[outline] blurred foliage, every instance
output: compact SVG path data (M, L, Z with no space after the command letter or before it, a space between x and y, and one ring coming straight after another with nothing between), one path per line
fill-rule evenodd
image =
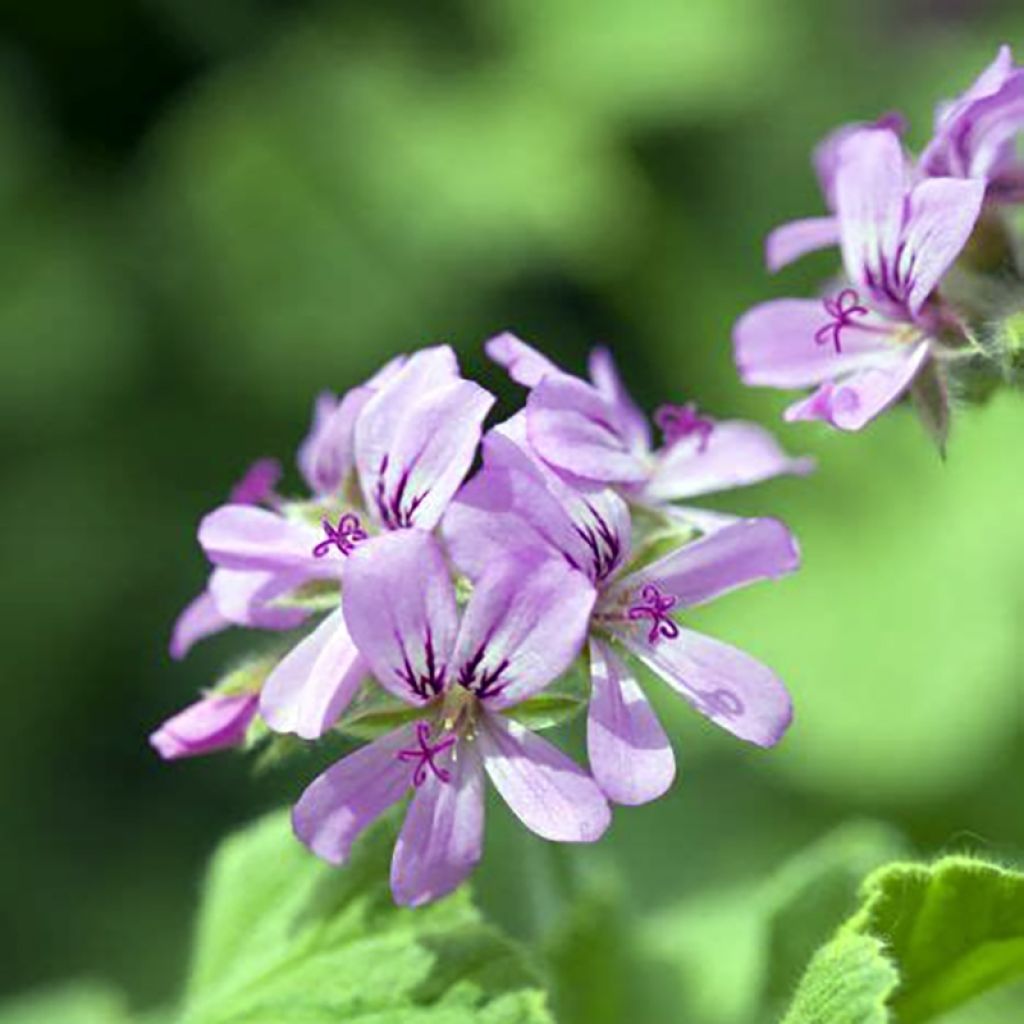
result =
M763 274L759 241L774 222L821 210L807 153L833 124L899 107L909 113L915 143L927 135L933 101L962 89L1003 40L1022 45L1020 5L958 0L690 0L482 0L414 4L161 0L42 5L13 0L0 15L0 409L3 531L0 558L8 601L2 636L9 711L0 724L2 989L11 993L67 976L103 976L125 991L129 1010L167 1003L180 986L200 866L221 835L259 810L293 799L325 754L312 752L254 780L241 757L163 767L144 744L147 733L245 649L245 637L217 638L174 666L163 649L172 617L204 579L193 527L253 456L293 451L318 389L348 387L394 352L444 337L505 401L518 397L479 353L483 337L512 326L575 369L594 340L611 344L644 404L696 398L710 411L776 422L782 398L741 389L730 360L729 325L750 302L811 289L834 265L816 256L775 281ZM691 1024L726 992L738 1020L761 995L774 1006L788 994L760 974L767 957L809 955L780 922L770 879L804 899L779 865L848 818L884 818L922 855L973 850L1009 860L1024 848L1019 784L1024 767L1024 568L1021 404L1008 397L955 419L947 463L939 462L910 414L899 411L856 438L778 424L788 448L818 455L821 471L732 496L721 507L785 517L803 542L806 569L792 580L737 595L693 617L693 624L750 650L780 670L795 693L797 722L780 751L741 751L651 685L681 762L676 788L655 806L622 810L599 848L550 851L495 808L478 893L487 915L551 959L556 1010L567 1020L677 1020L685 989ZM855 828L825 875L831 909L874 856ZM122 1005L92 987L19 1019L91 1020ZM1015 1020L1024 999L1012 1005L964 1010L957 1024Z

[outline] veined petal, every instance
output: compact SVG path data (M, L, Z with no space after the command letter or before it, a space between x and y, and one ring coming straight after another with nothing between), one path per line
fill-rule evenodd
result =
M407 906L420 906L450 893L472 872L482 855L484 826L484 776L482 764L474 744L462 742L457 745L456 755L445 762L445 769L451 774L448 783L430 773L417 789L409 807L394 850L391 868L391 888L396 904Z
M485 714L481 719L477 740L487 774L504 801L524 825L545 839L563 842L591 842L600 838L610 824L611 816L606 799L593 779L573 761L555 747L520 724L497 714Z
M314 528L292 521L275 512L253 506L237 505L224 505L205 516L200 525L198 539L208 558L216 565L239 570L298 571L306 572L309 578L338 575L340 562L333 559L317 560L313 555L313 549L321 538Z
M305 574L250 571L242 569L213 569L207 587L219 613L235 626L247 626L257 629L293 629L306 619L309 613L305 609L274 605L275 601L299 587L309 578Z
M717 422L702 449L700 439L695 436L684 438L658 451L656 467L650 480L642 492L642 500L658 502L687 499L749 485L786 474L805 475L813 471L815 464L811 458L793 458L784 451L769 431L755 424L739 421Z
M981 210L986 188L984 181L949 178L929 178L917 184L910 193L908 218L897 270L899 280L907 285L907 307L911 316L916 316L943 276L959 255L970 236Z
M344 863L357 836L389 808L400 800L411 786L410 766L399 758L399 753L414 743L415 727L410 724L395 730L357 750L331 766L309 785L293 808L292 821L295 834L317 856L333 864Z
M803 256L812 252L839 244L839 226L836 218L830 216L795 220L781 225L770 232L765 241L765 260L769 272L776 272Z
M597 591L587 578L561 560L536 554L503 558L480 578L463 613L452 665L458 682L496 709L519 703L548 684L568 668L582 648Z
M647 469L644 452L636 449L631 432L621 419L621 413L597 389L583 381L564 375L546 377L532 390L527 403L527 426L530 443L542 458L560 469L586 479L606 483L638 483L646 477Z
M485 351L490 359L504 368L515 382L527 388L534 388L546 375L563 373L559 367L536 349L511 332L502 332L485 342Z
M811 396L789 407L784 414L787 421L823 420L842 430L853 431L860 430L899 399L907 389L929 355L930 347L926 340L916 344L894 349L888 359L874 366L852 374L837 383L829 382L824 384Z
M588 362L589 375L594 386L618 412L618 419L624 434L633 448L645 451L650 449L652 444L650 426L647 418L632 398L619 373L610 351L604 347L597 347L591 351Z
M847 276L858 285L869 290L876 298L881 297L899 303L903 297L896 292L893 276L904 220L908 175L900 138L891 130L867 128L849 135L840 145L835 183L837 212L841 233L841 247Z
M833 130L815 147L812 157L812 163L829 211L834 211L836 206L835 185L841 147L846 140L858 132L871 128L890 130L902 139L906 129L906 121L902 114L891 110L873 122L853 122L844 124Z
M652 644L638 633L624 630L619 637L633 653L704 716L739 738L763 747L770 747L779 741L793 718L791 700L784 686L771 670L744 652L706 636L681 628L674 639L660 638Z
M293 733L305 739L318 739L332 726L351 701L369 671L369 666L359 653L347 629L341 610L337 608L316 629L296 645L271 672L265 683L260 696L260 713L272 730L281 733Z
M638 805L654 800L667 791L675 777L675 761L671 745L653 710L632 673L608 645L592 639L590 643L592 694L588 709L587 740L589 764L595 780L609 800L619 804Z
M470 467L479 442L482 423L493 403L493 396L477 385L452 374L448 360L436 355L425 361L430 350L412 357L392 380L366 403L355 429L356 458L366 503L389 530L414 526L429 530L435 526Z
M449 681L449 668L458 625L454 587L440 545L430 534L417 530L402 530L378 536L360 545L348 560L342 600L343 615L353 640L380 683L401 700L413 705L430 701L442 693Z
M213 597L208 590L204 590L191 601L180 613L174 624L169 648L171 657L177 660L183 659L194 644L200 640L228 628L233 623L220 613Z
M646 584L654 583L664 593L672 595L676 600L676 608L691 607L705 603L734 590L765 579L776 579L794 572L800 565L800 553L795 539L785 525L776 519L761 518L739 520L695 541L686 544L624 578L619 585L622 589L639 590Z
M203 698L167 720L150 736L149 741L163 759L170 760L201 755L240 745L256 712L258 699L256 694L224 695L215 694Z
M812 386L869 364L881 353L886 353L891 346L883 334L878 333L876 323L856 320L843 327L841 335L842 352L837 352L831 342L821 343L819 333L833 321L820 300L782 299L767 302L754 307L738 319L733 330L734 358L742 380L747 385L792 388Z
M316 401L313 428L300 447L297 458L299 469L311 490L318 495L329 495L338 490L354 465L354 430L359 414L374 393L374 389L365 385L350 390L340 401L331 393L321 394Z

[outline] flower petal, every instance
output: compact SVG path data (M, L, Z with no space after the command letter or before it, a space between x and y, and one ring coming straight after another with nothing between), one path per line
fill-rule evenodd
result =
M206 555L215 565L242 570L301 571L310 578L317 577L326 578L339 573L340 561L332 559L316 559L311 552L321 538L313 527L294 522L275 512L253 506L224 505L205 516L200 525L198 537Z
M885 362L850 375L838 383L826 382L811 396L789 407L784 414L787 421L812 420L823 420L842 430L853 431L861 429L898 400L908 388L929 355L930 346L926 340L914 345L895 349Z
M417 353L364 407L355 429L356 458L366 503L389 530L413 526L431 530L437 523L470 468L480 437L482 424L495 399L475 383L459 378L451 369L450 361L434 350Z
M783 523L770 518L740 520L699 539L683 545L670 553L632 573L621 581L621 587L636 590L649 583L656 583L660 590L676 598L676 608L691 607L705 603L731 591L761 580L778 578L795 571L800 566L800 553L795 539Z
M369 673L369 666L361 656L348 632L341 610L337 609L285 656L267 677L260 698L260 713L272 730L281 733L293 733L305 739L317 739L331 727L348 705Z
M739 421L725 421L716 423L702 450L698 437L684 438L661 450L657 456L657 466L650 481L641 493L641 500L658 503L691 498L753 484L785 474L805 475L814 470L814 459L789 457L769 431L755 424Z
M360 545L348 560L341 605L350 634L380 683L401 700L416 706L438 696L449 682L449 667L458 625L454 587L441 547L431 535L418 530L402 530L378 536Z
M294 628L307 618L308 610L298 607L276 606L273 602L298 588L307 578L302 574L277 573L216 568L211 574L207 587L219 611L231 624L269 630L286 630Z
M391 732L359 749L331 766L309 785L293 808L292 821L295 834L317 856L333 864L344 863L357 836L389 808L403 797L411 785L410 766L398 758L400 752L414 744L414 724L409 724Z
M585 382L566 375L545 377L531 392L527 404L527 427L530 442L542 458L560 469L586 479L607 483L638 483L646 477L647 469L643 451L637 450L629 427L623 423L621 411L613 405L595 388Z
M652 444L650 426L647 418L635 402L623 382L610 351L603 347L597 347L591 351L588 362L589 375L594 386L617 411L619 423L630 444L636 449L649 450Z
M808 253L839 244L839 227L836 217L818 217L796 220L783 224L771 231L765 241L765 260L769 272L776 272Z
M986 188L984 181L947 178L932 178L920 182L910 193L908 218L898 265L900 279L908 282L907 307L912 317L916 316L941 279L959 255L970 236L981 210Z
M485 342L485 351L490 359L504 368L515 382L527 388L534 388L546 375L563 373L559 367L533 347L510 332L502 332Z
M464 611L452 663L459 682L495 708L507 707L525 700L567 669L582 648L596 595L594 587L583 574L569 567L563 560L526 553L500 560L479 579Z
M457 756L446 761L445 766L451 775L450 782L444 782L431 773L417 790L410 804L394 850L391 868L391 888L396 903L406 906L420 906L451 893L472 871L482 856L484 825L484 775L479 755L472 743L458 744Z
M183 659L194 644L204 638L215 634L229 627L233 623L220 613L212 595L208 590L204 590L191 601L181 612L174 623L169 649L172 658L179 660Z
M763 747L773 746L781 739L792 719L791 700L784 686L771 670L744 652L706 636L682 628L674 639L659 638L653 645L637 632L622 632L620 638L633 653L704 716L739 738Z
M841 338L842 352L836 352L832 343L820 344L815 336L832 321L819 300L780 299L761 304L746 312L736 323L733 330L734 358L742 380L747 385L786 388L812 386L864 366L889 350L890 345L884 337L876 332L874 323L866 324L871 330L863 330L858 319L843 328Z
M478 744L488 776L508 806L524 825L545 839L563 842L591 842L600 838L610 824L611 816L606 799L593 779L573 761L555 747L520 724L497 714L485 714L480 722Z
M253 693L236 695L211 695L196 702L166 721L150 736L149 741L163 759L170 760L201 755L240 745L257 710L258 696Z
M591 639L590 650L592 693L588 711L587 740L589 764L596 781L609 800L619 804L638 805L654 800L667 791L675 776L675 761L671 745L652 708L633 675L610 647Z

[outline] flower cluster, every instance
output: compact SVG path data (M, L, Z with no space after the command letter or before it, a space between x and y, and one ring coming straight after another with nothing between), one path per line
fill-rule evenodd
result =
M941 447L948 427L951 384L964 398L979 377L993 384L1019 375L1019 333L1007 328L1024 308L1022 264L1002 208L1024 201L1024 163L1017 154L1017 138L1024 124L1024 68L1015 66L1006 46L963 95L938 107L932 139L917 158L903 144L904 120L891 113L873 123L845 125L828 136L814 152L814 164L828 215L786 223L768 235L765 262L773 272L811 251L838 245L844 271L820 299L782 299L761 304L743 315L734 328L734 355L743 381L750 385L813 390L786 410L786 420L822 420L844 431L859 430L908 392Z
M771 518L742 519L682 504L714 492L812 468L807 460L789 458L766 431L754 424L709 418L691 405L661 407L654 416L662 442L627 392L607 351L592 353L589 380L572 376L508 333L488 341L487 351L528 394L524 410L484 431L494 398L461 375L454 353L443 345L398 358L345 396L322 395L297 463L310 493L299 500L279 494L280 468L270 461L257 462L223 505L203 518L197 537L212 567L206 588L179 616L171 653L181 658L197 640L233 625L275 632L283 643L231 674L223 685L165 723L150 740L165 759L245 744L267 730L314 741L335 730L369 739L314 779L293 807L295 833L317 856L341 864L361 830L411 793L392 863L392 890L398 903L420 905L451 891L474 867L482 853L485 779L529 830L551 841L590 842L610 825L610 803L641 804L664 794L675 776L674 752L637 679L638 661L709 720L749 743L770 747L780 739L792 718L788 693L772 671L741 651L684 627L685 611L749 583L783 576L799 566L798 546L784 525ZM570 697L573 678L587 709L587 771L537 732Z

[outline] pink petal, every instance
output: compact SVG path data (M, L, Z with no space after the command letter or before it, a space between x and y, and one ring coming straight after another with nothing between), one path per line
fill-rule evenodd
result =
M239 570L300 571L311 577L325 577L340 574L340 560L313 558L313 549L322 537L315 528L294 522L275 512L253 506L224 505L205 516L200 525L198 536L206 555L216 565Z
M784 451L769 431L755 424L739 421L725 421L716 423L703 450L697 437L686 438L658 451L657 464L650 481L641 493L641 500L659 503L716 493L761 482L782 475L805 475L814 470L815 462L808 458L793 458Z
M784 414L787 421L812 420L823 420L842 430L853 431L860 430L899 399L909 386L929 354L929 342L923 342L894 350L885 362L852 374L838 383L827 382L810 397L789 407Z
M839 244L839 231L838 222L835 217L818 217L797 220L781 225L770 232L765 241L765 258L767 267L770 272L776 272L808 253Z
M592 693L588 711L587 742L590 767L596 781L609 800L619 804L638 805L654 800L667 791L675 777L675 758L667 737L638 683L621 659L605 644L592 639L590 646Z
M191 601L179 615L174 624L169 648L171 657L177 660L183 659L194 644L204 638L217 633L229 627L232 623L220 613L212 596L208 590L204 590Z
M500 560L478 580L463 614L453 659L453 671L463 685L477 692L494 709L519 703L541 689L567 669L582 649L597 591L585 576L567 565L563 559L524 554Z
M293 808L292 821L296 836L318 856L334 865L344 863L357 836L389 808L400 800L411 786L412 772L409 764L399 759L400 750L415 747L415 729L412 723L391 732L354 752L331 766L309 785Z
M959 255L970 236L981 210L986 188L984 181L947 178L931 178L921 182L910 192L908 220L898 268L902 279L911 281L906 303L909 313L915 316Z
M832 321L820 300L780 299L757 305L739 318L733 329L734 358L743 382L749 385L788 388L811 386L859 368L890 348L889 342L873 330L862 330L855 322L844 328L841 336L842 352L836 352L832 343L819 344L815 335Z
M527 405L527 422L529 441L541 457L558 468L587 479L607 483L639 483L645 478L647 471L643 452L636 449L630 430L622 421L621 412L595 388L580 380L564 375L545 377L530 394Z
M166 721L150 736L149 741L163 759L170 760L201 755L240 745L256 712L258 699L256 694L211 695L196 702Z
M563 842L594 842L605 832L612 819L607 801L592 778L565 754L521 725L498 714L487 714L479 721L478 744L488 776L508 806L524 825L545 839Z
M334 724L353 698L369 672L369 666L360 655L348 632L341 610L337 609L285 656L268 676L260 696L260 713L272 730L281 733L293 733L305 739L318 739Z
M527 388L534 388L546 375L562 373L559 367L533 347L510 332L504 332L489 339L484 345L485 351L489 358L504 368L515 382Z
M763 747L770 747L779 741L789 725L792 717L791 701L784 686L771 670L745 653L711 638L682 628L674 639L659 638L653 645L646 640L646 631L622 632L620 638L635 655L702 714L737 737Z
M458 744L457 756L444 762L444 766L451 774L450 782L444 782L431 772L420 787L416 789L395 847L391 869L391 888L396 903L406 906L420 906L451 893L472 871L482 856L484 824L484 776L479 756L473 744L462 742Z
M444 555L436 539L420 530L402 530L378 536L360 545L348 560L342 604L345 620L352 637L379 682L398 698L415 706L435 698L449 681L448 673L458 625L454 587Z
M216 568L211 575L207 586L219 613L233 624L269 630L286 630L294 628L305 620L309 614L305 609L297 607L277 606L273 602L297 589L306 579L304 574L277 573Z
M647 418L637 405L628 391L618 371L610 351L602 346L592 349L588 362L589 375L594 386L618 412L618 420L631 446L641 450L648 450L651 446L650 426Z

